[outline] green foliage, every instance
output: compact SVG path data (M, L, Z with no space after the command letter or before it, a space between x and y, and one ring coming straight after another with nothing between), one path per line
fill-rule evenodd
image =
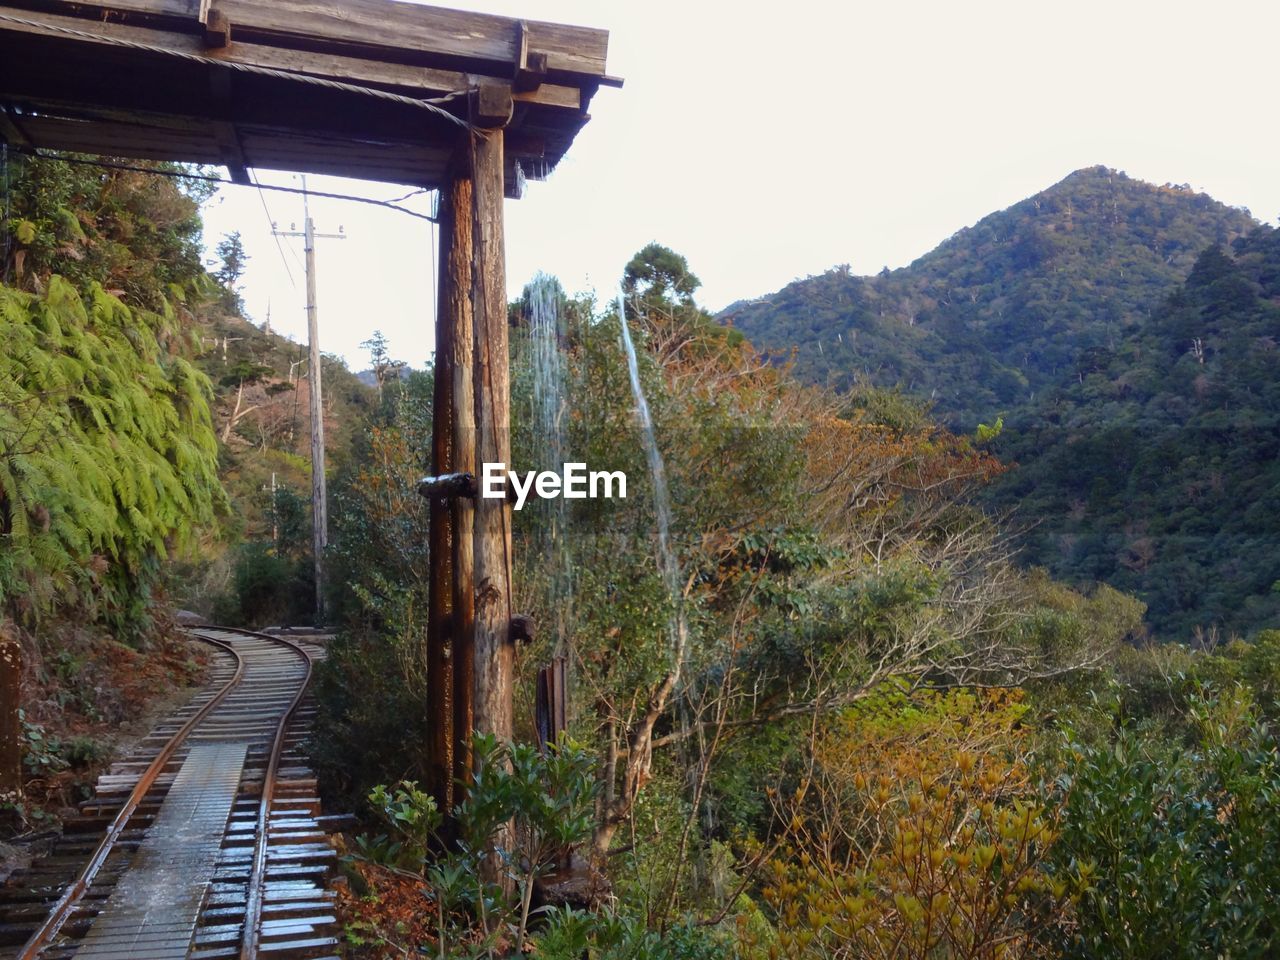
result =
M1017 509L1017 526L1028 529L1026 560L1077 586L1102 581L1147 603L1149 625L1160 638L1190 640L1194 630L1246 633L1280 623L1280 595L1269 592L1280 572L1273 544L1280 529L1280 392L1280 310L1276 306L1280 242L1247 214L1180 187L1146 185L1104 168L1091 168L959 233L905 269L860 279L841 269L794 283L771 297L731 307L723 316L767 348L798 346L796 369L806 379L842 386L893 385L929 402L946 422L970 431L1016 467L997 483L984 502L1001 514Z
M1280 764L1275 737L1238 689L1217 699L1194 702L1192 717L1199 732L1198 742L1188 748L1133 726L1120 726L1109 743L1073 745L1064 784L1066 803L1055 859L1086 874L1090 883L1073 923L1062 930L1061 945L1064 956L1098 958L1272 957L1280 941L1275 919L1275 891L1280 883Z
M477 734L473 743L474 770L463 802L452 812L461 832L457 845L433 862L428 861L429 846L441 819L433 799L410 781L389 789L379 784L369 795L369 801L397 837L361 838L360 846L364 855L422 875L439 912L438 952L441 957L452 956L451 947L470 940L475 954L493 956L496 943L513 934L516 954L520 954L529 927L535 882L566 860L572 847L590 835L596 787L591 754L566 738L544 753L529 744L501 743L493 737ZM476 927L459 922L456 910L466 906ZM585 930L594 931L599 921L593 917L585 920Z
M1003 417L997 417L994 425L988 425L984 423L979 423L976 429L976 439L980 442L988 442L995 439L1002 433L1004 424Z
M81 735L64 738L50 734L44 725L30 721L21 707L18 711L24 767L31 776L46 777L67 770L81 770L108 759L109 751L105 744Z
M86 296L94 283L114 292L130 306L162 313L172 302L209 291L210 284L201 261L201 225L198 207L212 189L207 183L129 171L107 170L60 160L18 156L13 161L11 221L2 228L11 230L18 243L9 263L0 264L0 275L21 285L34 277L45 282L53 275L61 275ZM156 171L180 172L178 165L156 163Z
M238 314L243 313L243 301L237 289L239 281L244 272L248 259L239 230L227 235L217 244L215 251L218 261L217 269L213 271L212 276L223 288L223 306L230 312Z
M289 556L273 548L270 543L250 542L234 548L231 583L228 591L217 598L212 609L215 622L233 626L257 627L308 622L312 618L314 606L314 589L309 560Z
M590 914L568 908L548 912L544 925L535 938L535 956L541 960L719 960L726 955L727 946L712 931L687 923L677 924L661 932L652 931L631 917L621 913Z
M94 284L84 299L65 281L55 276L42 297L0 287L0 540L0 600L33 611L56 598L91 597L98 611L125 630L137 629L148 613L141 601L156 575L156 558L193 549L225 503L217 475L216 445L208 411L209 383L186 361L163 347L175 329L174 317L130 309Z
M1280 596L1271 589L1280 574L1280 556L1273 547L1280 536L1280 352L1273 347L1280 335L1280 231L1262 227L1236 243L1233 257L1213 246L1198 259L1186 284L1155 309L1147 323L1110 349L1094 351L1070 380L1009 421L996 449L1021 465L993 484L988 503L1000 510L1016 508L1021 521L1034 526L1026 538L1028 559L1068 582L1104 581L1147 602L1149 623L1161 640L1208 640L1280 625Z
M394 833L394 838L383 834L373 838L363 835L357 836L357 845L361 856L374 862L407 870L422 871L427 861L431 842L442 821L442 816L433 798L420 789L416 781L402 781L391 789L379 783L368 795L367 801Z
M686 258L659 243L650 243L640 250L624 268L622 287L629 298L639 298L650 309L677 303L687 306L691 304L693 295L701 284L699 279L691 272Z
M426 651L428 514L426 501L416 493L416 483L429 468L432 381L429 375L415 374L385 394L383 406L359 443L359 467L344 472L330 488L333 528L329 554L331 616L342 626L326 661L317 670L320 698L318 758L330 789L344 795L361 796L374 784L392 778L423 778L428 774L425 757L430 711L426 699Z

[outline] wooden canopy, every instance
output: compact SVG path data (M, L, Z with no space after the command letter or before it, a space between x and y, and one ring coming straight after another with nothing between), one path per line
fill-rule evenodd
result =
M601 85L618 85L605 71L606 31L507 18L383 0L0 0L0 138L22 147L227 166L235 180L246 183L248 167L329 174L433 188L447 184L462 122L505 129L505 193L516 197L521 176L538 179L555 166L587 119L590 100Z

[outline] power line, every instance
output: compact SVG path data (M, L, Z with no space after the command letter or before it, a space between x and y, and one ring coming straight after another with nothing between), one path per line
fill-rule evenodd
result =
M156 169L140 165L127 164L69 156L54 152L47 152L37 149L10 145L10 151L42 159L59 161L73 164L157 175L174 179L193 180L232 186L245 186L228 179L204 174ZM412 217L434 223L435 217L400 206L394 202L359 196L300 189L281 185L257 183L258 189L363 203L387 208ZM410 194L398 199L407 199Z
M256 173L251 172L251 177L255 186L265 214L270 225L273 238L292 288L296 290L296 285L283 248L280 238L275 229L275 222L269 211L261 185L257 181Z

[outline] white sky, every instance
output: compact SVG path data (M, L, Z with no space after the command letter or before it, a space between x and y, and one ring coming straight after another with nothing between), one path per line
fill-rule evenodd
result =
M861 274L907 264L965 225L1051 185L1076 168L1102 163L1155 183L1187 183L1271 223L1280 212L1280 125L1276 120L1276 65L1280 4L1267 0L1205 2L1047 0L791 0L781 3L650 0L452 0L451 7L601 27L611 31L609 72L627 79L623 90L602 89L592 103L592 119L548 183L530 183L524 199L506 203L508 281L513 296L538 269L556 274L570 291L596 289L609 296L629 256L652 239L683 253L703 283L699 301L713 310L844 262ZM378 328L390 338L393 354L420 367L432 352L433 278L429 224L366 205L315 199L312 210L319 232L344 227L349 239L317 243L321 342L358 370L368 364L359 344ZM270 308L273 329L305 340L301 242L282 240L290 283L256 190L227 187L205 210L208 246L239 228L251 258L243 287L247 309L260 322ZM391 199L406 192L394 186L310 178L311 188ZM266 202L282 229L302 221L300 198L266 191ZM298 183L292 175L260 171L262 182Z

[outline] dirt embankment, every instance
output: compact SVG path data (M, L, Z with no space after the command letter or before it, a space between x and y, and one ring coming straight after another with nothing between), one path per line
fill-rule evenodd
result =
M31 630L16 630L23 648L22 723L24 754L24 798L19 810L8 809L0 819L0 880L50 843L57 835L62 818L74 811L75 804L89 796L99 773L196 692L206 672L209 657L202 646L185 639L174 622L166 617L141 649L121 643L104 630L67 619L46 622Z

